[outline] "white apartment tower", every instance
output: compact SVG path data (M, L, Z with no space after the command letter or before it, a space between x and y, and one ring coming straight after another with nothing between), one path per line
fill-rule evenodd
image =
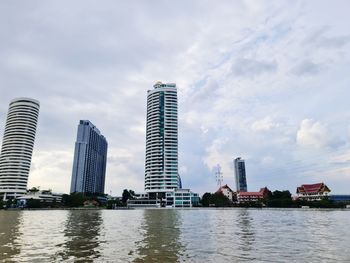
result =
M154 90L148 90L147 99L147 113L146 136L146 149L145 172L145 191L150 194L150 197L158 195L161 192L163 197L166 192L181 188L181 181L178 172L178 126L177 103L177 93L176 84L172 83L165 84L161 82L157 82L154 86Z
M33 99L25 98L20 98L10 101L6 123L2 146L0 158L0 197L4 200L16 198L26 193L28 177L30 169L38 117L40 105L39 102Z

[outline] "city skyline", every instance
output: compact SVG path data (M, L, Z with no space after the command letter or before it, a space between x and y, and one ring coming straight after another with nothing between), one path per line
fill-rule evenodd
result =
M105 192L120 195L124 187L141 192L144 188L145 141L146 127L146 91L158 80L176 82L178 91L179 126L179 171L183 184L200 193L216 190L214 166L220 163L226 185L235 186L232 156L242 156L246 161L249 189L257 189L266 185L271 189L287 189L294 193L297 185L324 181L334 193L347 193L350 179L350 131L348 103L350 78L347 73L350 62L350 33L347 1L339 1L334 5L321 1L270 2L224 1L219 5L212 2L138 3L105 2L103 6L85 2L70 3L63 1L59 3L0 3L0 34L3 41L0 45L0 135L4 134L8 103L16 97L30 97L40 101L40 113L28 187L39 186L61 192L69 192L77 120L88 119L103 131L109 142L109 149Z

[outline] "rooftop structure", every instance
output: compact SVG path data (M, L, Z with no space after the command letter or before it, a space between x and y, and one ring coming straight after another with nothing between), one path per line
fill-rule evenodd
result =
M323 183L309 184L304 184L298 187L297 188L296 192L298 197L298 199L309 201L315 201L323 199L328 196L328 193L332 191L322 182Z
M236 195L234 191L226 184L225 185L220 187L216 192L217 193L221 193L225 196L231 201L235 201L236 197Z
M267 197L269 189L266 187L262 188L261 188L259 192L238 192L237 195L237 200L239 203L250 202L258 202L262 201Z

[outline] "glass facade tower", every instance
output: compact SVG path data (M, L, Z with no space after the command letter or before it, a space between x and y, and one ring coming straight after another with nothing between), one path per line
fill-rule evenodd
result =
M32 154L34 143L39 112L40 105L37 100L26 98L19 98L11 101L9 106L0 158L0 197L4 200L16 198L26 193L28 177L30 169Z
M81 120L78 126L77 139L75 145L75 149L73 167L70 192L72 193L77 192L87 194L103 194L105 186L105 175L106 171L107 149L108 145L105 138L95 126L89 120Z
M176 84L172 83L163 84L162 82L157 82L154 86L154 90L148 90L147 99L147 113L146 136L145 181L145 190L152 198L152 193L164 193L176 189L181 188L181 181L178 172L178 126L177 103L177 91Z
M245 165L245 161L239 157L235 159L234 160L235 176L236 186L236 190L239 192L247 192L246 172Z

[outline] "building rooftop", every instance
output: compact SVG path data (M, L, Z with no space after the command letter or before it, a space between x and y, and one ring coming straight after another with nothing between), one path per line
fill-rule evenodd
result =
M262 188L261 188L259 192L239 192L239 195L242 196L264 196L268 190L268 188L266 187Z
M175 88L176 86L176 84L174 83L162 83L161 81L157 81L154 85L154 88L159 88L170 87Z
M221 190L227 189L232 192L233 192L231 188L226 184L222 186L216 191L218 193L223 191Z
M38 105L39 106L40 106L40 102L38 100L30 98L24 97L18 97L20 98L16 98L12 100L11 99L10 105L16 102L30 102Z
M323 183L309 184L304 184L299 187L297 187L297 189L296 193L306 194L307 193L311 193L326 192L330 192L331 190L322 182Z

